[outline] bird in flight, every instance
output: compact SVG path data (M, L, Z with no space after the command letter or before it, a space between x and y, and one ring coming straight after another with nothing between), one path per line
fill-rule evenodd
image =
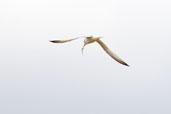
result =
M65 40L53 40L49 42L56 43L64 43L68 42L81 38L86 38L84 40L84 44L82 48L82 53L84 48L87 44L90 44L96 42L102 47L105 52L115 60L121 64L126 66L130 66L120 58L107 47L106 44L103 43L100 38L103 38L101 37L97 37L90 36L86 37L79 37L71 39Z

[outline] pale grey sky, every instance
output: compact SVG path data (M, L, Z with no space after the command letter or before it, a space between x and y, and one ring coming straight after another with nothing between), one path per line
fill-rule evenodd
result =
M133 0L59 0L31 0L27 1L19 0L0 0L0 50L1 54L0 65L0 113L3 114L116 114L171 114L171 69L170 64L171 53L170 49L171 35L171 0L145 0L141 1ZM84 41L80 39L66 44L52 44L48 40L73 38L80 36L86 36L88 35L103 36L103 40L114 52L131 66L130 68L120 65L107 55L100 46L95 43L87 46L84 52L84 57L81 53L81 47Z

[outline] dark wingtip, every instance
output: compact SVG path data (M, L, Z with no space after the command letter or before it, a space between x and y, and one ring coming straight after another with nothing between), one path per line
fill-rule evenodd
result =
M48 41L54 43L56 42L54 41Z
M127 67L131 67L127 64L126 65Z
M125 63L121 63L124 65L130 67L127 63L123 62Z
M131 67L127 64L126 65L127 67Z

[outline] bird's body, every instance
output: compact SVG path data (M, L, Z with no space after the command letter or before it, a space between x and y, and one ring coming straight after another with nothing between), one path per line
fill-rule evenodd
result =
M84 44L89 44L94 42L98 40L97 39L101 38L99 37L95 37L89 36L91 37L86 37L84 41Z
M87 44L90 44L96 42L103 48L105 52L115 60L121 64L128 66L130 66L128 64L121 59L109 49L106 45L107 44L105 44L99 39L102 37L98 37L88 36L90 37L85 37L84 44L82 48L82 53L84 48ZM57 43L63 43L78 39L79 38L73 38L75 39L63 40L54 40L50 42Z

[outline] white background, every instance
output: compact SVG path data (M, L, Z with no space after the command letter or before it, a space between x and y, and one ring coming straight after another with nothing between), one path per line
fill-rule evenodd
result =
M171 112L171 50L171 4L170 0L83 0L31 0L27 1L19 0L1 0L0 3L0 113L3 114L170 114ZM121 65L116 62L104 52L100 46L95 43L87 46L84 52L84 56L81 55L81 47L84 41L80 39L66 44L52 44L48 40L61 39L68 39L80 36L90 36L88 35L103 36L102 40L120 57L131 66L127 67Z

